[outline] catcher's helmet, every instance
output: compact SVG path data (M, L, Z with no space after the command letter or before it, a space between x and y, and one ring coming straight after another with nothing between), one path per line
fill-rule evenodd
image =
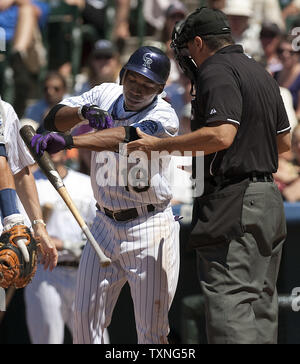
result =
M158 48L151 46L143 46L136 50L130 57L128 63L124 67L125 70L130 70L138 73L148 78L154 82L158 84L165 84L169 76L170 70L170 61L166 54Z

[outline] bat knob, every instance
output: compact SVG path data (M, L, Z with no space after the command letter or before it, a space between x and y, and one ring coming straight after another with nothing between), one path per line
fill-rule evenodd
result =
M107 267L111 264L111 260L109 259L105 260L107 261L103 261L100 263L103 268Z

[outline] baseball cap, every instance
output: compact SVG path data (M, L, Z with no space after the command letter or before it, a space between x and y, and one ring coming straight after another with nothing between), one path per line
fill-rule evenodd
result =
M253 14L253 1L251 0L227 0L226 3L225 7L223 10L226 15L235 16L240 16L251 17Z
M180 1L174 1L167 9L165 15L167 17L171 17L176 14L180 14L184 16L188 13L187 9L184 4Z
M197 8L193 13L191 13L188 17L184 23L182 30L184 37L187 40L193 39L196 36L215 35L226 34L230 34L231 31L228 20L226 16L222 11L205 7Z
M100 56L107 57L111 57L117 54L117 52L116 48L112 42L108 40L104 39L99 39L101 40L96 41L94 45L94 48L92 52L92 56L95 57Z

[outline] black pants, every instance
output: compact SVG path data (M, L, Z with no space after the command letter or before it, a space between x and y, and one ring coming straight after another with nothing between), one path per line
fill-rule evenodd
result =
M277 342L278 320L278 302L276 286L280 263L283 243L286 237L286 224L282 199L280 194L275 184L271 182L250 183L246 191L243 202L242 221L245 231L245 235L232 241L228 244L210 245L204 248L197 249L198 270L200 282L205 299L206 309L206 321L208 342L212 344L273 344Z

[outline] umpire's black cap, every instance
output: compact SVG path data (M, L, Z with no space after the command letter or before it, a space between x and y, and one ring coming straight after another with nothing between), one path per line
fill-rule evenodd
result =
M230 25L226 16L222 11L205 7L202 7L197 9L192 13L188 16L184 23L184 27L183 31L186 38L188 40L192 39L196 36L214 35L227 34L231 33Z

